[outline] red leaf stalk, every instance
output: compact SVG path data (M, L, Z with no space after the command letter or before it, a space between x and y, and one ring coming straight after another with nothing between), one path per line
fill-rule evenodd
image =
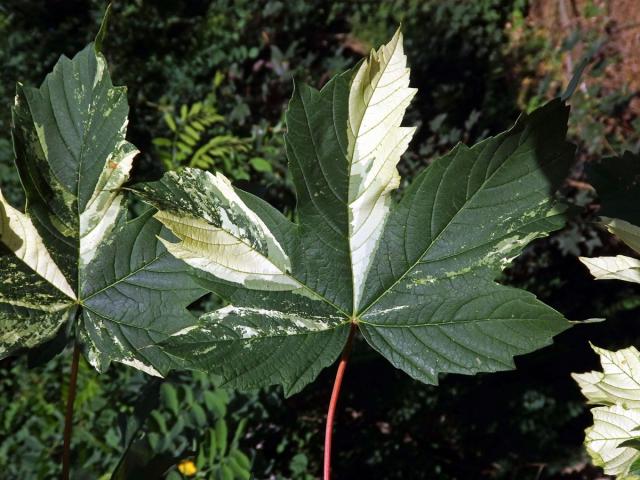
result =
M332 438L334 419L337 404L345 371L351 350L353 340L357 327L356 323L352 322L347 342L343 351L339 365L337 370L331 397L327 416L325 432L324 455L324 463L323 476L324 480L330 480L331 470L331 460Z

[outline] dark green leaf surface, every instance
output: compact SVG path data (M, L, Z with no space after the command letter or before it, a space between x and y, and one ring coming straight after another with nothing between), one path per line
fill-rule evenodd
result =
M461 145L433 164L416 179L391 214L366 286L365 306L360 314L362 331L369 342L395 365L417 378L435 383L439 372L471 373L513 368L512 357L547 345L553 336L569 326L562 316L527 292L498 285L492 280L530 241L563 226L562 208L555 207L551 196L565 177L574 148L564 141L568 109L556 100L527 117L523 116L511 130L470 148Z
M296 84L286 117L288 133L285 137L290 169L297 192L297 214L299 219L300 241L299 278L306 284L335 303L347 313L353 310L353 283L345 280L351 277L348 229L349 220L347 207L349 180L348 164L345 160L347 153L347 131L346 127L348 112L349 74L334 77L320 92L306 85ZM327 262L327 255L330 251L331 262ZM326 282L331 276L336 282Z

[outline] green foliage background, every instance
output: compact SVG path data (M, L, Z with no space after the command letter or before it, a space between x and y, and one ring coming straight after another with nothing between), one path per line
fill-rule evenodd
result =
M568 40L559 46L526 25L526 0L408 0L352 2L316 0L196 0L188 1L114 1L112 20L104 48L115 84L128 86L130 109L129 139L142 150L134 170L136 180L158 178L164 167L181 168L192 158L187 154L178 164L164 163L161 138L172 138L171 124L165 118L180 119L182 105L208 104L222 120L206 125L194 148L220 137L238 140L211 164L288 214L295 208L281 137L283 113L291 93L293 76L319 87L335 73L352 65L371 47L387 39L402 20L413 85L419 88L406 122L420 127L400 167L404 179L461 140L470 144L511 125L521 109L531 109L561 89L558 74L561 53L576 41L595 47L602 38L590 31L565 32ZM581 327L561 336L553 347L518 361L519 371L473 377L448 376L438 388L417 384L356 345L337 420L335 469L340 478L545 479L598 478L584 463L581 431L589 424L588 412L568 373L597 366L588 348L588 339L609 348L638 342L640 291L632 285L594 284L575 256L617 252L621 248L588 223L594 212L589 208L561 232L530 247L505 276L504 282L527 288L572 319L607 315L609 322ZM138 447L170 465L187 458L197 461L201 449L208 458L212 433L224 420L230 445L238 428L244 426L236 447L251 463L255 478L312 479L319 473L324 415L333 375L330 369L300 394L284 401L277 388L244 396L213 390L211 380L200 375L175 375L160 388L152 414L143 421ZM59 355L46 364L14 358L0 362L0 478L58 478L68 355ZM38 85L62 52L71 56L95 36L106 2L95 0L10 0L0 3L0 131L8 133L15 81ZM124 419L132 416L148 377L116 365L103 377L82 366L75 429L74 460L80 478L98 478L114 469L122 452ZM635 92L608 92L597 82L607 65L618 60L597 54L590 75L596 79L573 97L572 137L585 153L574 171L574 180L582 180L582 164L607 152L607 147L638 149L640 134L634 119L620 120ZM18 205L21 190L13 170L10 137L0 134L0 184L7 197ZM591 192L568 183L563 192L568 202L585 207L595 202ZM198 465L202 479L225 463L226 453ZM521 29L523 40L513 42L511 29ZM542 63L548 66L545 75L538 74ZM603 128L610 120L621 128Z

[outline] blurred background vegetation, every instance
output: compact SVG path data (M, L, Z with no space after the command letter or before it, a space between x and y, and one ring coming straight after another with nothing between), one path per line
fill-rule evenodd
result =
M596 367L588 341L610 349L639 343L640 290L632 284L592 281L575 256L618 253L624 248L591 223L598 210L597 199L582 175L585 163L640 145L640 56L640 14L635 0L401 0L386 1L285 0L116 0L105 48L115 84L128 86L130 108L129 139L141 149L134 172L136 180L156 178L165 170L194 166L223 172L243 188L261 196L288 214L296 207L282 142L283 116L295 77L319 88L334 74L354 65L371 48L387 40L401 21L414 85L419 88L406 122L420 127L400 167L406 185L416 172L461 140L470 144L509 127L518 115L561 93L583 58L592 58L572 98L571 139L579 145L579 158L561 193L568 202L584 209L563 230L530 246L501 279L504 283L525 287L572 319L607 317L607 322L579 326L560 336L553 346L517 360L518 371L471 377L452 375L442 378L440 387L419 385L358 342L345 382L337 420L334 469L336 479L595 479L603 476L589 465L581 444L590 415L569 373ZM330 368L300 394L286 400L278 387L245 395L213 388L213 379L200 374L176 374L161 383L118 364L99 377L84 363L80 375L73 450L77 478L129 478L314 479L319 475L322 452L323 422L334 373ZM106 2L98 0L3 0L0 11L0 187L17 206L23 199L12 163L10 112L16 80L37 86L61 54L73 55L95 36ZM62 438L62 414L70 355L49 356L46 351L0 361L0 478L58 478Z

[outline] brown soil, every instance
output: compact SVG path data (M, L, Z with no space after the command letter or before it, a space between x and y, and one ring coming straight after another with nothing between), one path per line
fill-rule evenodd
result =
M528 19L529 24L544 31L558 46L576 27L582 31L596 33L604 42L598 53L608 58L617 59L607 69L603 84L606 89L622 89L626 87L635 92L640 91L640 0L533 0L531 4ZM583 46L579 43L563 58L565 85L571 76L576 62L581 58ZM636 98L632 105L633 114L640 114L640 98Z

